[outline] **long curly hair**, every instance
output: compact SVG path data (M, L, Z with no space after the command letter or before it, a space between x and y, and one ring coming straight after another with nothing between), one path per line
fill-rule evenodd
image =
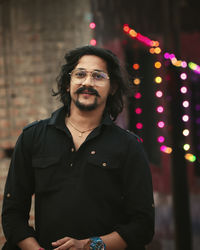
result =
M101 58L106 62L108 73L110 78L110 82L111 86L115 86L116 91L113 95L109 95L107 99L105 110L111 117L114 121L123 109L124 105L123 95L128 93L129 87L128 81L122 67L119 62L117 56L109 50L101 48L88 45L74 49L69 52L65 55L66 64L62 65L60 73L57 78L57 85L58 91L52 90L52 96L58 96L60 101L64 104L68 116L70 112L71 95L67 90L70 85L70 72L75 68L79 61L79 59L85 55L93 55L97 56Z

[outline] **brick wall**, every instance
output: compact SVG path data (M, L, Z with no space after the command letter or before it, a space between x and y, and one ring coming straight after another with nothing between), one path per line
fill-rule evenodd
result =
M89 28L89 24L91 20L90 0L72 0L74 1L62 0L57 1L53 0L4 0L0 2L0 107L0 210L2 205L3 190L10 160L4 151L14 147L16 140L24 126L32 121L46 117L56 108L60 105L51 95L51 90L55 85L55 79L63 62L63 58L66 51L72 48L88 44L92 36L92 32ZM0 248L5 240L0 226Z

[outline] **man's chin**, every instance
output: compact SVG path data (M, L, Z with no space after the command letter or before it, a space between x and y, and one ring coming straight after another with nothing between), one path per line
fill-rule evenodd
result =
M80 102L77 100L75 103L76 107L80 109L82 111L91 111L96 109L98 105L97 106L97 101L93 102L95 103L89 104L84 104Z

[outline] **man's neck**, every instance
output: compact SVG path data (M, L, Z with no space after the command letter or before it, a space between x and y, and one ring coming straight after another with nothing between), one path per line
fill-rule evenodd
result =
M78 126L80 126L84 129L86 129L96 127L99 125L102 119L103 114L103 110L97 109L90 111L83 111L72 105L71 109L70 110L70 116L67 118L74 124Z

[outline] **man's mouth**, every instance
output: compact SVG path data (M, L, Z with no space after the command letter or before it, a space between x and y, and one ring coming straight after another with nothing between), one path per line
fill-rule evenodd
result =
M90 87L87 88L83 86L84 87L80 87L76 92L76 94L81 94L90 95L94 95L99 97L100 96L98 92L96 92L98 91Z

